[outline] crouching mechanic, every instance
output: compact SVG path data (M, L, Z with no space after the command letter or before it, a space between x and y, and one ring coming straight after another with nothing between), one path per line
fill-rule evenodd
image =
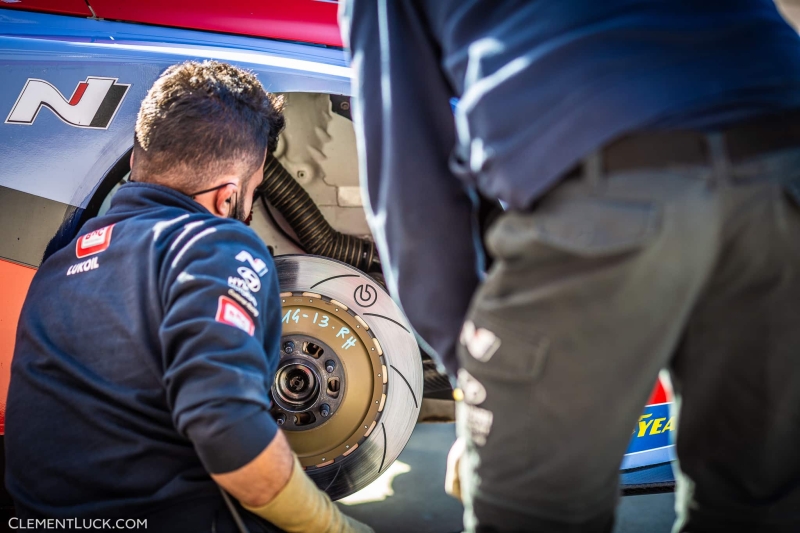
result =
M239 515L248 531L368 532L373 530L343 515L307 477L269 413L269 390L278 361L281 327L278 279L268 249L242 221L249 212L268 149L274 150L283 123L280 100L266 93L254 75L226 64L189 62L169 68L146 95L137 118L131 182L119 188L106 215L89 221L72 243L47 258L34 278L22 312L13 362L6 421L7 484L20 518L82 518L147 518L147 531L224 532L243 531L233 515ZM227 508L219 486L234 496L249 513L233 503Z

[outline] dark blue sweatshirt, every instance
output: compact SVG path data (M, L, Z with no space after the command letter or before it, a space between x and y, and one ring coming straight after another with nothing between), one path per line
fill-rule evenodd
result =
M255 233L240 222L216 217L187 196L161 186L136 183L121 187L106 215L89 221L72 243L45 260L34 278L20 317L7 406L6 433L7 484L20 516L77 517L147 517L192 508L190 519L209 526L221 504L220 493L208 474L232 471L254 459L269 443L278 429L268 412L268 392L277 365L281 330L278 280L269 251Z

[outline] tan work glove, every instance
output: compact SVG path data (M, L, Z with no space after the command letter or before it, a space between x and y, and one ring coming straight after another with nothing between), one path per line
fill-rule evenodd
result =
M372 528L345 515L335 506L327 494L317 488L313 482L305 473L295 455L293 470L285 487L267 504L258 508L253 508L243 504L245 509L265 519L287 533L375 533Z
M458 500L462 500L461 487L461 483L459 471L462 459L466 451L466 441L458 437L448 453L446 474L445 481L445 492Z

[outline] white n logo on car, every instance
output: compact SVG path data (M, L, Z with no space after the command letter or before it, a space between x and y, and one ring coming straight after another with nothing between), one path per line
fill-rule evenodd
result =
M117 78L90 77L79 83L68 101L55 87L46 81L38 79L28 79L13 108L5 121L8 124L32 125L42 107L48 108L60 119L70 125L84 128L105 129L109 126L131 84L117 84Z

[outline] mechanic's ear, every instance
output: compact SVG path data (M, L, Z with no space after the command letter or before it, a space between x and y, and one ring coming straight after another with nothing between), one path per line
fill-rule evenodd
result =
M214 201L215 215L224 218L228 217L234 208L233 204L234 200L233 196L236 190L236 184L230 183L225 186L217 190L215 196Z
M131 170L133 168L134 160L134 153L135 152L131 151L130 162L130 166Z

